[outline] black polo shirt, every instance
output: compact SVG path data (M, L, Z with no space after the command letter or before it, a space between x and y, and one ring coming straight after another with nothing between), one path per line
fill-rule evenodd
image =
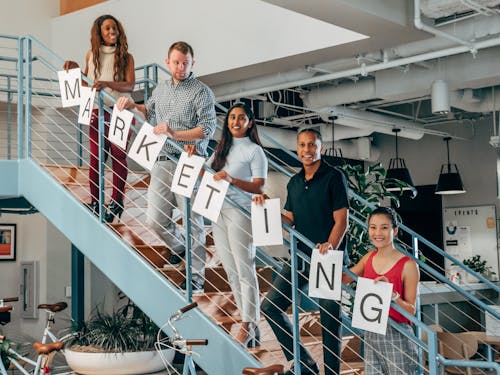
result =
M305 179L305 173L303 169L291 178L287 186L288 194L284 209L293 213L295 228L302 234L315 244L326 242L334 225L333 212L339 209L349 208L347 192L347 182L343 173L337 169L321 161L320 166L310 181ZM311 249L300 242L298 247L307 254L311 255ZM338 250L346 250L346 236L345 236Z

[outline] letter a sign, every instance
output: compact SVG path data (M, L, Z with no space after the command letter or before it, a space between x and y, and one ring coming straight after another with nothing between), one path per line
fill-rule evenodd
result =
M352 326L358 328L380 334L385 335L387 326L392 290L392 284L380 281L376 283L372 280L367 278L358 277L352 319Z

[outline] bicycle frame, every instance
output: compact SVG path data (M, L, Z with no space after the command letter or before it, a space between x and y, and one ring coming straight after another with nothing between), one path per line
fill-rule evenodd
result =
M38 355L36 362L20 354L10 347L7 352L8 353L8 357L11 363L16 367L18 371L25 375L38 375L44 373L41 372L42 366L42 362L44 355ZM34 367L33 372L27 371L24 367L20 365L19 360L21 360ZM0 375L8 375L7 371L3 365L3 364L0 360Z
M183 367L183 375L197 375L195 365L193 358L193 355L197 355L199 354L192 350L192 346L203 346L208 345L208 339L184 339L180 334L174 324L178 320L182 319L185 313L198 305L195 301L175 312L168 320L166 324L170 327L174 335L173 339L169 340L168 344L163 343L160 337L160 335L165 325L159 330L157 340L155 346L158 352L160 352L163 345L175 350L185 355ZM170 374L169 366L171 366L164 362L166 369Z

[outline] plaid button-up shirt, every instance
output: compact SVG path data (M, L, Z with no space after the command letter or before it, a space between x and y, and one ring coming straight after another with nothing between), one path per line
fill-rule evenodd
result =
M171 78L160 83L153 92L151 98L146 102L147 120L153 126L165 122L174 130L189 130L194 128L200 126L203 131L204 138L196 141L175 141L182 149L185 144L195 144L197 155L207 157L207 148L209 140L214 134L216 126L215 99L214 95L210 88L195 78L192 72L189 77L181 81L176 86ZM179 150L174 148L168 141L164 147L164 151L170 153L178 154Z

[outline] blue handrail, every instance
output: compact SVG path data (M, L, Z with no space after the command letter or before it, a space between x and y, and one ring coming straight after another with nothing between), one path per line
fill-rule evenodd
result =
M26 37L11 37L18 40L18 56L17 61L24 61L24 64L19 64L18 71L18 108L22 108L23 96L23 77L27 76L24 91L30 94L32 74L31 62L36 59L54 71L59 70L44 58L38 56L34 59L31 55L32 43L38 46L62 64L63 60L30 35ZM416 254L407 254L412 256L419 265L439 280L445 283L497 318L500 318L500 314L471 294L452 283L443 276L420 260ZM498 286L457 261L435 245L402 224L401 229L408 233L447 259L456 263L466 271L472 274L498 292ZM395 309L427 333L429 338L428 348L430 361L437 356L432 353L437 353L435 333L415 317L393 304ZM297 250L294 245L296 238L312 249L314 244L293 228L283 222L283 226L291 235L292 260L299 254L307 260L308 256ZM31 144L29 131L31 114L30 95L26 95L26 106L24 115L26 116L26 142L25 146L26 156L30 158L30 150ZM374 207L371 203L352 192L348 192L350 196L358 200L370 208ZM145 69L151 67L155 70L156 82L158 69L169 74L167 70L156 64L151 64L139 68ZM102 103L102 98L105 97L113 101L115 100L106 92L101 92L99 96L99 102ZM22 157L23 153L22 141L18 144L18 157ZM350 219L366 227L366 224L354 215ZM18 123L23 124L23 111L18 110ZM23 140L22 126L18 126L18 139ZM171 140L167 140L173 146L180 151L183 150ZM292 173L283 168L278 168L289 177ZM277 144L274 140L264 135L266 139ZM98 106L105 109L109 111L109 107L102 105ZM293 157L298 160L296 155L286 150ZM84 76L84 80L91 84L93 83ZM136 120L143 122L142 118L136 116ZM478 367L476 361L473 366ZM26 41L26 50L23 48ZM398 325L392 322L390 323L396 326ZM100 116L99 122L103 121ZM219 105L219 108L225 108Z

